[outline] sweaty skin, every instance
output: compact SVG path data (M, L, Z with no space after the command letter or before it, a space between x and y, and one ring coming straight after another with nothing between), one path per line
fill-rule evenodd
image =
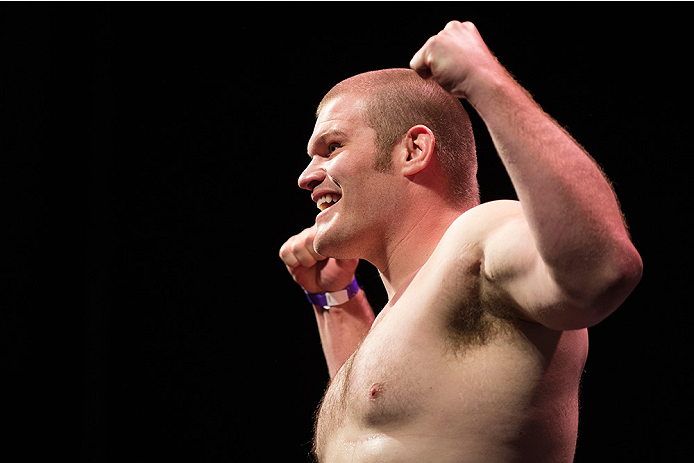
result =
M424 125L413 126L393 145L390 169L374 169L375 133L361 115L362 96L352 93L335 97L322 107L308 146L310 162L298 182L321 208L313 226L286 240L279 253L293 279L306 291L313 293L339 291L352 281L359 259L370 261L379 271L390 300L376 318L362 290L346 303L332 308L313 307L331 379L316 416L314 451L319 462L435 462L572 462L577 438L579 382L588 353L588 328L603 320L625 300L641 278L642 262L628 235L613 190L590 156L532 100L490 53L473 24L451 22L414 55L410 67L454 96L467 99L485 123L520 200L459 204L449 201L433 132Z

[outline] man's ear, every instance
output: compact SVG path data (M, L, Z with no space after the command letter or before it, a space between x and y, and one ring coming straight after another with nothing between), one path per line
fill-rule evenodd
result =
M424 125L417 125L410 128L405 136L404 143L405 159L401 159L401 171L406 176L411 176L418 173L428 166L433 157L435 142L435 138L433 133L429 128Z

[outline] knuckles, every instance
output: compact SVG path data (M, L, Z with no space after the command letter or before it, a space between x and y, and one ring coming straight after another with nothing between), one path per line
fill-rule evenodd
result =
M468 21L462 22L455 20L451 21L449 21L444 28L444 30L466 29L472 31L472 30L476 30L476 27L472 22Z
M314 232L309 228L290 238L280 247L279 256L284 263L290 267L295 267L299 265L305 266L315 264L316 259L313 255L312 249Z
M296 266L297 261L292 250L290 242L288 241L280 247L279 256L280 258L287 266L292 267Z
M438 37L443 40L462 40L466 37L478 35L477 27L472 22L468 21L462 23L458 21L450 21L445 27L436 37Z
M457 26L461 24L461 22L456 20L451 20L453 21L449 21L444 28L444 30L451 30L457 27Z
M300 252L301 252L301 247L303 247L303 244L298 241L299 240L294 239L291 244L290 246L291 252L295 255Z

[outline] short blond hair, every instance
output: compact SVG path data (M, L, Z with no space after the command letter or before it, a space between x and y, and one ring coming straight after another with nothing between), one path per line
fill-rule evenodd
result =
M426 126L433 132L435 139L435 150L447 181L452 200L463 203L479 203L479 190L476 177L477 163L474 138L469 117L460 101L431 80L422 79L415 71L408 69L387 69L360 74L340 82L327 93L320 103L316 112L317 117L325 105L334 98L348 94L357 97L363 104L361 110L365 123L375 130L377 151L373 166L378 170L388 170L392 163L391 153L395 144L411 127L421 124Z

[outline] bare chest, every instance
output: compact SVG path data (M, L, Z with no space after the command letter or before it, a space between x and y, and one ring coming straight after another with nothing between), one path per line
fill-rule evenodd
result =
M430 337L432 326L422 323L410 328L385 323L376 328L338 373L326 393L317 417L315 443L318 456L327 457L322 461L343 461L335 455L362 455L365 461L423 461L416 458L392 457L403 445L429 456L429 461L461 461L467 458L477 461L506 461L506 452L518 456L523 451L539 452L548 455L558 451L571 453L576 439L578 404L578 385L587 350L586 331L555 333L530 341L538 329L526 326L521 334L497 334L482 345L472 345L464 352L451 354L440 336ZM476 459L475 452L493 448L497 453ZM444 452L452 458L430 459L435 451ZM391 459L381 460L385 455Z
M528 375L521 379L521 369L527 374L540 367L533 364L536 359L527 359L524 366L513 357L512 348L505 342L490 341L487 345L469 346L466 351L452 352L441 321L427 311L392 312L375 327L359 348L337 373L323 399L316 422L316 443L318 450L331 442L356 443L387 430L412 431L419 429L435 430L438 435L449 435L452 440L463 433L469 416L478 421L479 413L496 400L505 400L512 395L509 389L518 389L520 385L527 382Z
M501 301L481 300L479 286L479 257L474 246L462 246L451 252L437 251L390 310L378 319L361 345L336 374L326 392L317 415L315 443L320 461L343 461L338 455L362 455L362 461L417 461L415 448L430 461L513 461L501 455L504 451L515 452L524 445L519 439L543 443L547 448L533 449L551 456L552 441L570 447L575 443L578 385L587 350L586 333L557 332L529 323L507 318L508 311ZM496 454L478 458L473 452L495 449ZM376 442L390 442L394 447L376 449ZM396 448L406 452L406 457L395 458ZM433 459L434 452L445 452L448 457ZM557 425L556 416L563 417L567 424Z
M482 316L476 291L477 282L474 258L469 258L471 264L464 266L463 275L458 268L456 277L446 280L456 285L442 285L443 278L435 272L421 272L393 308L384 309L362 344L337 373L325 394L318 414L316 426L316 442L318 446L327 440L350 441L350 433L362 434L370 430L403 427L415 422L432 419L437 414L431 412L460 393L449 386L462 380L461 372L469 368L460 364L459 351L454 344L460 344L461 336L467 330L476 337L484 330L479 322ZM460 308L466 314L463 321L450 314ZM437 270L449 274L443 266L439 266Z
M333 379L323 398L316 422L316 445L318 450L325 449L329 444L356 445L358 441L368 437L368 433L387 428L406 426L424 412L426 405L426 391L434 386L432 377L427 382L427 377L420 365L423 355L421 348L416 350L405 350L402 340L394 339L381 324L381 329L370 334L355 353L347 361Z

